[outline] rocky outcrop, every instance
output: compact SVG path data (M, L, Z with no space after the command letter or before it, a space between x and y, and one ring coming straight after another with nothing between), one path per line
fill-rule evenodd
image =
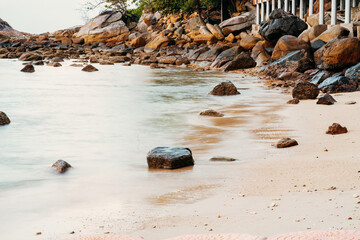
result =
M253 26L251 25L255 23L255 14L252 12L247 12L245 13L240 15L226 20L220 23L219 25L225 35L227 35L234 32L239 32L247 28Z
M125 33L129 33L129 30L126 25L122 20L123 15L119 12L110 11L99 15L91 20L83 26L80 29L73 37L79 38L83 38L86 45L93 42L97 42L106 40L112 37L118 36Z
M254 48L253 47L257 44L258 41L259 43L260 39L256 37L248 35L249 36L246 36L240 40L240 46L246 50L250 50Z
M333 123L328 129L326 133L327 134L335 135L339 134L343 134L348 132L346 127L344 127L337 123Z
M224 65L223 69L225 72L230 71L241 69L243 69L252 68L256 66L256 62L251 58L249 54L245 52L241 52L240 54L235 57L232 61Z
M158 36L147 44L145 46L144 50L146 53L150 53L159 50L161 48L166 46L170 43L170 39L168 37Z
M4 112L0 111L0 125L5 125L10 124L10 120L6 114Z
M298 142L294 139L288 138L284 138L282 139L276 144L276 148L286 148L298 145Z
M355 38L339 38L341 39L336 38L329 42L329 43L322 47L314 53L314 59L317 66L322 69L331 70L341 70L347 67L352 66L360 62L360 44L359 39Z
M316 99L319 93L319 91L318 87L314 84L307 82L301 82L297 84L293 90L292 93L293 98L302 99Z
M191 150L187 148L179 147L159 147L152 149L147 155L147 159L148 167L154 169L175 169L194 165L194 161L193 159Z
M273 51L272 58L273 60L277 60L281 58L294 51L300 50L304 49L307 55L310 56L311 52L309 43L308 43L301 39L290 35L285 35L280 38L275 46L275 47Z
M239 93L235 85L230 81L225 81L227 82L222 82L216 86L214 88L209 94L219 96L225 96L241 94Z
M60 173L65 173L70 167L71 169L71 165L65 161L63 160L57 160L52 166L57 173L62 174Z
M274 43L275 44L282 36L287 35L291 35L296 37L300 35L303 31L307 29L307 24L299 18L291 14L287 13L281 9L274 9L269 16L269 21L264 21L261 23L259 32L261 36L265 39Z
M0 18L0 41L3 38L16 37L20 37L27 34L24 33L19 31L18 31L14 29L5 21Z

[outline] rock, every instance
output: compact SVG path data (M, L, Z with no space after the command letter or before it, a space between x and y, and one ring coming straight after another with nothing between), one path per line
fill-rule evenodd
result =
M259 32L261 36L265 39L274 43L275 45L279 38L285 35L291 35L296 37L300 35L303 31L307 29L307 24L299 18L291 14L286 13L283 9L274 9L269 16L269 21L264 21L261 23Z
M324 80L318 87L320 89L324 92L332 93L345 92L352 92L357 90L358 88L358 83L344 76L335 75Z
M318 72L312 77L311 82L311 83L315 84L319 84L323 82L324 80L332 75L329 71L328 71L323 70Z
M98 71L98 69L93 66L89 64L90 65L87 65L81 70L87 72L91 72Z
M44 63L41 59L40 61L36 61L32 64L35 65L39 65L37 66L41 65L44 65Z
M212 34L207 28L207 27L203 25L201 26L200 27L200 31L199 29L200 33L200 34L204 34L209 35L207 34Z
M84 42L84 38L71 38L72 42L75 44L84 44L85 40Z
M235 46L220 53L215 60L211 65L211 67L215 68L219 68L223 66L226 63L233 60L235 57L236 56L241 52L241 48L239 46Z
M292 92L292 94L293 98L304 99L316 99L319 93L319 90L317 86L316 85L309 82L301 82L297 83Z
M356 101L347 101L349 102L345 102L345 104L349 105L353 105L357 103Z
M93 42L103 41L122 34L126 32L126 33L130 32L126 25L122 20L123 15L119 12L113 11L107 11L99 15L92 19L83 26L80 29L73 37L78 38L83 38L85 43L85 44L89 44Z
M294 139L288 138L284 138L282 139L276 144L276 148L285 148L298 145L298 142Z
M253 48L260 39L249 35L245 37L240 40L240 46L246 50L248 50L253 49Z
M348 30L345 28L338 25L336 25L332 27L325 31L317 37L312 40L311 42L313 42L320 39L321 40L327 43L331 41L333 39L337 37L345 36L345 37L349 35L349 30Z
M52 165L52 169L53 167L57 173L63 173L67 171L69 167L70 169L71 167L72 166L65 161L63 160L58 160Z
M207 23L206 26L213 35L219 40L225 39L224 38L224 36L220 28L218 27L220 26L209 24L211 23Z
M319 13L314 13L316 14L313 14L309 16L308 16L306 20L309 25L313 27L314 26L319 25ZM331 23L331 16L329 12L325 12L324 15L324 20L325 24L323 25L330 25Z
M341 125L337 123L333 123L328 129L326 133L327 134L335 135L339 134L343 134L348 132L346 127L342 127Z
M322 24L320 25L316 25L302 32L298 37L306 42L310 42L311 41L320 35L325 31L327 30L327 26L326 24Z
M32 52L25 52L27 53L23 53L19 58L20 61L33 61L42 60L42 56L36 53Z
M213 62L216 58L221 52L223 48L224 47L218 46L217 46L210 48L208 51L204 52L199 55L196 60L199 61L208 61Z
M199 17L193 17L195 18L190 18L188 21L187 25L186 26L186 30L187 28L190 32L199 31L201 26L202 26L202 25L201 21Z
M255 19L256 17L254 13L252 12L247 12L245 13L240 15L226 20L220 23L219 26L222 30L225 35L236 32L239 32L251 26L255 23Z
M0 125L5 125L10 124L10 120L7 115L3 112L0 111Z
M170 39L168 37L158 36L147 44L145 45L144 50L146 53L150 53L159 50L159 49L164 47L170 44Z
M235 95L240 94L237 89L235 85L230 81L225 81L227 82L222 82L216 86L214 88L209 94L219 96L231 95Z
M231 33L225 38L225 42L226 41L230 43L233 43L235 39L234 35Z
M345 73L345 76L359 83L360 81L360 63L359 63L354 66L347 69Z
M0 18L0 40L3 36L3 38L17 37L21 37L25 34L12 28L8 23Z
M148 167L151 168L156 169L160 168L167 169L173 169L190 166L194 165L194 161L193 159L191 150L187 148L179 147L159 147L152 149L147 155L147 159Z
M83 67L83 65L81 64L72 64L69 66L76 67Z
M328 94L326 94L318 99L317 104L329 105L333 105L336 101L331 95L327 93Z
M312 52L315 52L319 49L325 45L327 45L325 44L327 43L322 40L319 39L311 43L311 46L310 44Z
M201 116L205 116L218 117L223 117L224 115L223 113L213 110L207 110L200 113Z
M272 60L277 60L285 56L291 52L303 49L306 51L309 56L310 54L310 47L309 43L306 42L301 39L298 38L290 35L285 35L280 38L275 46L272 56Z
M47 66L57 67L61 67L63 65L58 62L50 62L52 63L48 63Z
M103 60L98 63L101 65L113 65L115 64L111 62L106 60Z
M229 157L217 156L213 157L209 160L212 161L225 161L229 162L232 161L236 161L237 159Z
M31 73L35 72L35 69L33 65L31 64L27 64L22 70L21 68L21 72L26 72Z
M215 36L211 34L202 34L195 36L195 38L193 39L196 44L209 43L207 42L211 43L215 43L217 40Z
M283 72L278 75L278 79L283 80L294 80L298 78L298 77L302 75L302 73L296 72Z
M248 53L244 52L243 52L238 55L230 62L225 65L224 66L224 71L231 71L235 70L242 69L252 68L256 66L256 62L252 59Z
M295 98L293 99L292 99L288 101L287 100L287 104L298 104L300 102L299 99Z
M162 57L159 57L158 59L158 63L165 64L175 64L177 59L175 56L166 56Z
M141 37L137 37L131 41L131 44L130 42L131 47L136 48L142 47L146 45L146 41L145 38L144 38L140 36Z
M264 45L264 41L259 41L261 42L257 42L257 44L253 47L252 51L251 56L255 61L257 64L257 66L260 66L265 64L269 61L271 57L269 53L265 50Z

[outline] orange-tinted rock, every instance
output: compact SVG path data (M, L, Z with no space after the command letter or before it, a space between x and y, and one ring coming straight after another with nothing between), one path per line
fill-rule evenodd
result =
M282 139L276 144L276 148L287 148L289 147L298 145L298 142L294 139L288 138L284 138Z
M150 53L160 49L161 48L166 46L169 45L170 41L171 40L167 37L159 36L157 37L145 45L144 51L148 53Z
M89 64L90 65L85 66L82 70L82 71L91 72L98 71L98 69L93 66Z
M345 28L338 25L337 25L330 28L322 33L317 37L311 40L311 42L315 42L315 41L320 39L321 40L327 43L331 41L333 39L337 37L346 36L348 36L350 31Z
M29 64L27 64L27 66L26 64L22 70L21 68L21 72L26 72L31 73L35 72L35 69L33 65Z
M215 36L211 34L201 34L194 37L194 42L198 44L205 43L215 43L217 40Z
M253 48L260 39L249 35L247 36L246 36L240 40L240 46L246 50L249 50Z
M135 48L142 47L146 45L146 41L145 38L144 38L140 36L141 37L137 37L131 41L130 45Z
M126 41L129 39L129 32L124 32L126 33L123 33L119 35L106 40L106 42L111 43L125 42Z
M74 44L84 44L84 39L82 38L73 38L71 39Z
M224 36L220 28L216 25L214 25L207 23L206 26L211 33L219 40L225 39L224 38Z
M335 135L338 134L343 134L348 132L346 127L344 127L337 123L334 123L330 126L329 127L326 133L327 134Z
M235 85L230 81L226 81L224 82L223 82L214 87L214 88L210 93L211 95L222 96L231 95L235 95L240 94L237 89Z
M225 39L225 41L232 43L234 42L235 38L233 34L231 32Z
M61 39L61 43L65 45L71 45L72 43L72 42L71 38L65 37Z
M308 43L303 40L293 36L287 35L285 35L279 39L275 47L273 52L272 57L273 60L277 60L281 58L294 51L303 49L310 53L310 47L309 43Z

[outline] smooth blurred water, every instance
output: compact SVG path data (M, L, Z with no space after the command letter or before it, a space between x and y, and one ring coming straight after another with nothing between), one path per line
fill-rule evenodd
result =
M270 102L264 99L274 94L250 78L245 78L239 74L227 74L219 72L195 72L185 69L151 69L146 66L96 66L101 71L90 73L82 72L81 68L69 67L70 62L63 63L63 67L36 66L36 73L21 73L22 63L14 60L0 60L0 110L6 113L11 120L11 124L0 128L0 232L8 238L20 226L36 226L36 221L43 219L50 219L53 213L75 209L86 209L97 205L116 204L120 206L142 206L148 197L188 185L217 183L222 179L237 173L231 173L229 168L220 169L216 163L208 161L209 157L216 155L223 155L251 161L257 150L250 139L251 135L247 130L258 121L252 111L257 108L265 108ZM146 161L146 153L156 146L180 146L192 147L196 163L195 167L182 171L148 171ZM223 80L230 80L240 88L241 95L226 97L216 97L207 94L213 87ZM58 159L66 160L74 167L63 175L54 174L50 166ZM219 120L199 116L199 112L208 109L223 110L227 116ZM234 134L241 137L236 139L230 138Z

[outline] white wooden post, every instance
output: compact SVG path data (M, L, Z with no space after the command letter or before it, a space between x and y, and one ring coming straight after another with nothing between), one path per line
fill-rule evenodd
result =
M344 10L344 0L340 0L340 8L338 9L343 10Z
M275 4L275 0L272 0L272 11L274 11L276 7Z
M314 0L309 0L309 15L312 15L313 14L314 4Z
M260 24L260 5L257 1L256 8L256 24Z
M304 0L300 0L300 7L299 5L300 10L299 15L300 19L304 19Z
M319 7L319 24L324 24L324 0L320 0ZM349 1L351 0L347 0Z
M268 0L266 3L266 16L265 20L269 18L270 10L270 0Z
M336 25L337 11L336 12L337 8L337 1L335 0L331 0L331 25Z
M265 14L264 9L265 11L264 7L264 3L262 2L261 2L261 22L264 21L264 16Z
M278 0L278 8L282 9L280 8L282 8L282 4L281 0Z
M352 7L355 8L356 6L356 0L352 0Z
M296 7L295 0L292 0L292 8L291 13L294 15L296 15Z
M289 0L284 0L284 11L287 12L288 12L289 8L288 6L289 4Z
M345 0L345 23L350 23L351 15L350 4L351 4L350 0Z

